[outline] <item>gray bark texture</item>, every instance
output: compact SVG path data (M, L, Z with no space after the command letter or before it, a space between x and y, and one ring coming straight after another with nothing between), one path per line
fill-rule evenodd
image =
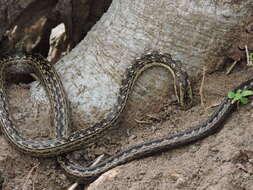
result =
M131 0L127 1L121 0L114 0L108 10L87 35L71 52L60 60L56 65L56 67L60 75L72 106L72 110L74 121L80 124L91 124L105 117L116 103L117 95L124 72L134 59L149 50L157 50L170 53L174 59L182 61L184 67L192 77L195 77L200 69L204 66L208 66L209 70L212 71L217 63L226 60L226 58L239 59L245 53L238 48L242 43L240 39L247 39L241 37L249 34L247 28L252 21L253 5L252 0L237 1L189 0L180 0L176 1L172 0ZM138 81L130 100L129 109L132 114L135 114L135 110L145 107L144 109L154 109L147 105L153 105L165 98L168 91L168 84L172 84L171 79L163 69L158 68L154 68L143 75ZM37 90L33 90L36 97L44 97ZM169 94L173 92L171 86ZM247 40L242 44L247 45Z

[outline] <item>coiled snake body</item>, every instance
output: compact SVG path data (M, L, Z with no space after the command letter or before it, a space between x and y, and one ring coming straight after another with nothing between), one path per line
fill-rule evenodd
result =
M174 61L169 54L163 54L155 51L146 54L135 60L133 64L128 68L120 88L117 103L108 117L97 123L91 127L69 134L68 135L69 118L70 114L69 107L66 95L59 77L53 67L41 57L35 57L27 55L20 57L10 57L0 60L0 117L1 129L8 140L22 151L37 156L57 156L59 162L66 172L75 177L84 181L89 181L94 179L106 171L114 167L125 163L137 158L143 157L157 152L174 148L178 146L190 143L214 133L231 111L234 106L228 98L225 98L208 119L194 128L177 134L166 136L162 138L156 139L133 146L121 151L91 167L83 167L69 162L63 154L75 150L83 145L88 144L108 128L112 127L125 107L129 94L136 80L145 69L155 66L160 66L166 68L172 75L174 79L174 85L175 91L178 101L182 106L186 106L187 100L192 101L192 91L188 77L185 71L181 69L179 61ZM41 82L45 87L53 113L53 123L56 130L56 138L45 141L31 141L27 140L20 135L13 124L9 110L4 86L5 76L5 69L10 66L22 63L29 65L37 75ZM245 82L235 89L253 89L253 79Z

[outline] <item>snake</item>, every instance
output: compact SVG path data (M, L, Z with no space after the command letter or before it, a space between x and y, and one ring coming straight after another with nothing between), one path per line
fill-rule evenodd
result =
M110 113L103 119L90 127L70 133L69 131L70 119L70 104L60 78L55 69L47 60L40 56L29 55L27 54L20 56L11 56L5 57L0 60L0 126L3 133L11 144L18 148L21 151L37 157L51 157L56 156L61 167L72 177L86 183L94 180L105 172L115 167L139 158L152 155L159 152L168 150L194 142L210 135L217 131L222 125L234 108L234 104L229 98L225 98L207 119L192 129L162 137L138 144L122 150L107 158L91 166L81 166L72 162L67 158L66 154L72 151L76 150L93 142L107 130L113 127L121 114L124 110L128 98L138 77L149 68L158 66L167 69L172 76L174 80L173 84L178 103L184 108L189 107L192 103L193 95L190 81L187 72L183 69L180 61L172 59L171 55L167 53L161 53L157 51L151 51L135 59L131 65L127 68L120 85L117 102ZM28 140L21 136L14 124L9 109L9 105L5 87L5 76L7 68L17 65L25 65L32 72L36 74L42 85L45 89L51 106L53 126L55 127L55 138L43 141L36 141ZM236 87L234 90L240 89L244 90L253 88L253 78Z

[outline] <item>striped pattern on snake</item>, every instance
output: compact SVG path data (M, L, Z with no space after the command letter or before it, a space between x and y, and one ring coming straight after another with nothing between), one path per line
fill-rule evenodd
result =
M181 69L180 61L174 61L169 54L162 54L155 51L146 54L139 58L128 68L120 88L117 103L108 117L97 123L93 126L70 134L68 134L69 119L70 112L67 97L60 79L55 70L46 60L39 56L24 55L4 58L0 60L0 118L1 128L8 140L20 150L35 156L55 156L75 150L83 145L87 144L99 136L102 132L111 127L118 118L125 106L127 99L136 80L145 70L151 67L158 66L165 68L171 73L174 79L174 88L178 101L181 106L186 107L189 99L189 104L191 104L192 96L192 92L189 79L186 72ZM27 140L19 134L18 130L16 129L9 112L9 107L4 85L5 85L5 70L9 67L23 64L30 68L37 76L42 84L45 88L50 101L51 108L53 111L53 123L56 130L56 138L45 141L35 141ZM62 157L58 158L64 169L69 169L62 162Z

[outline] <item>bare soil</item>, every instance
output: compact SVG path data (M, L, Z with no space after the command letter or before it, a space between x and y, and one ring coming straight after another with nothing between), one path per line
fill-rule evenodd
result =
M223 128L217 133L196 143L134 161L111 170L106 173L88 187L87 189L115 190L119 189L144 190L217 190L253 190L253 129L252 125L253 119L252 103L244 106L239 106L226 122ZM103 153L111 154L116 151L141 142L191 128L207 118L227 93L243 81L250 78L253 69L240 65L228 77L223 71L207 75L203 89L204 95L204 108L200 103L199 91L201 76L194 85L194 106L188 110L182 110L172 102L164 101L151 111L146 112L142 111L134 116L126 110L118 127L110 131L99 143L95 143L85 150L75 152L70 155L80 162L86 163ZM66 190L74 181L68 177L60 167L55 158L37 158L22 153L8 143L3 135L0 135L0 169L4 179L3 190ZM19 85L10 85L8 91L13 117L22 135L30 139L36 140L47 139L53 136L54 132L50 125L49 109L47 105L37 105L30 99L29 85ZM84 187L77 187L83 190Z

